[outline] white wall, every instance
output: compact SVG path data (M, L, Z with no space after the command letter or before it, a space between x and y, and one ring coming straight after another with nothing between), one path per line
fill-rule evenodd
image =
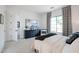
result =
M4 19L4 26L6 30L5 24L6 26L6 6L4 5L0 5L0 14L2 14ZM1 24L0 23L0 25L1 25Z
M72 28L73 32L79 32L79 5L73 5L71 6L72 12Z
M6 11L6 6L0 5L0 14L2 14L4 18L4 24L0 24L0 51L1 53L3 46L4 48L5 36L5 23Z
M7 24L6 29L7 27L7 33L8 35L7 36L8 40L13 40L17 38L14 38L14 34L15 36L14 31L15 31L18 29L16 28L17 24L18 19L19 20L21 24L20 33L21 38L23 38L24 34L23 36L24 32L23 32L25 28L25 19L30 19L39 21L40 20L40 16L36 13L34 13L30 11L28 11L28 10L21 7L20 8L17 6L7 6Z
M40 28L43 29L47 29L47 13L41 13L40 16L41 20L40 18Z

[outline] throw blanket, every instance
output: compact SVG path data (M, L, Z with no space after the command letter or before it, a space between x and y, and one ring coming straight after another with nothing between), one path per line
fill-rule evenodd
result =
M34 41L33 48L39 51L39 53L53 53L51 52L55 53L58 52L56 53L62 52L63 48L64 48L65 42L67 38L67 37L60 35L54 35L56 36L52 36L48 38L47 37L44 41L36 40Z
M52 36L56 35L56 33L48 33L48 34L36 37L35 40L39 40L43 41L44 39L49 37Z

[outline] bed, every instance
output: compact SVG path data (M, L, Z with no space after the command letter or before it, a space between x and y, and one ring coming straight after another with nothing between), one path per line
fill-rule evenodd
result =
M35 52L44 53L57 53L70 52L77 52L75 51L79 52L79 48L76 47L79 45L78 43L79 41L79 33L75 32L77 33L74 33L68 37L60 35L56 35L46 38L43 40L34 40L33 47L34 50L35 48ZM77 35L76 36L76 34L77 34ZM76 44L76 42L77 42L77 43ZM74 47L75 47L75 48L74 49Z
M56 53L60 52L58 53L62 52L63 47L64 49L65 42L67 38L67 37L60 35L54 35L56 36L52 36L48 38L47 38L43 41L38 40L34 40L33 49L35 49L40 53L55 53L58 52Z

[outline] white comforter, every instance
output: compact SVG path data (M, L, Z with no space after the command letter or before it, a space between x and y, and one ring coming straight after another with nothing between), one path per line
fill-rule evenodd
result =
M60 35L54 35L56 36L52 36L50 37L45 39L44 41L36 40L34 42L33 48L39 50L40 53L53 53L51 52L56 53L57 52L58 53L62 52L65 44L65 39L66 41L67 37Z
M79 53L79 39L78 37L75 41L74 40L72 44L66 44L63 50L63 53Z

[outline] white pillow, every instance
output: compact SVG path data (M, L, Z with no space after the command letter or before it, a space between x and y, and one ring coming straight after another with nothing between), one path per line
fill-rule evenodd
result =
M79 53L79 38L78 38L71 44L66 44L63 50L64 53Z

